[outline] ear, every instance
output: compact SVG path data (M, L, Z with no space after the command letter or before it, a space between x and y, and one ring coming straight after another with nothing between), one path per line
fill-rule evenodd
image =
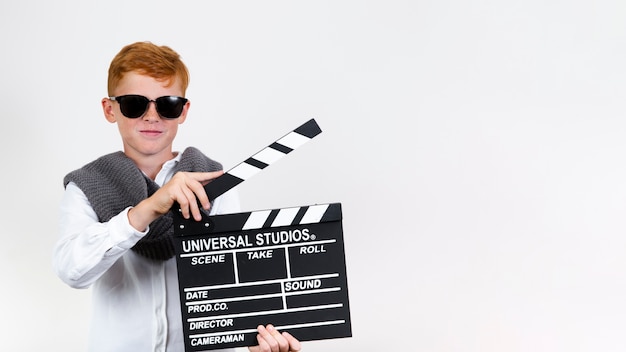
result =
M115 114L113 110L113 101L112 101L108 98L103 98L101 102L103 110L106 120L110 122L111 123L115 123L116 121Z
M178 124L183 124L186 119L188 111L190 107L190 101L188 100L185 104L185 105L181 114L177 120L178 122Z

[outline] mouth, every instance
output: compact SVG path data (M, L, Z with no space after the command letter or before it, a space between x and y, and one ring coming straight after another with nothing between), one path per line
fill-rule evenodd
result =
M143 135L152 137L157 136L158 136L163 133L162 131L158 130L140 130L139 132Z

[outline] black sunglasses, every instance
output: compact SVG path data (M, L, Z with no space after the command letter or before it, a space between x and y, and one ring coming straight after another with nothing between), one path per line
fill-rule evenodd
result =
M160 117L168 119L174 119L179 117L182 113L185 104L187 103L188 99L176 96L164 96L151 100L144 96L138 95L122 95L124 96L109 97L112 101L116 101L119 103L122 114L128 118L138 118L144 115L148 109L150 102L154 102L156 106L156 110Z

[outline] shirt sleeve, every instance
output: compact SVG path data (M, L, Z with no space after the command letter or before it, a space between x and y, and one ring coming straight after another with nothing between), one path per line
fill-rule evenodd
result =
M53 267L58 277L71 287L80 288L88 287L113 265L117 259L133 246L147 233L148 229L143 232L138 231L130 225L127 215L129 208L127 208L107 222L101 223L84 193L74 183L68 183L61 201L59 230L60 235L54 250L53 259Z

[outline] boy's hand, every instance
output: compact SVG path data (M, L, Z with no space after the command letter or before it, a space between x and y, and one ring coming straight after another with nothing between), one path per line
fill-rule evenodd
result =
M164 185L151 196L138 204L129 211L128 216L131 225L140 231L145 230L150 223L160 216L168 212L176 201L180 206L183 217L187 219L191 217L198 221L202 219L202 215L199 208L198 201L206 211L210 208L210 203L203 186L213 179L222 175L224 171L217 171L213 172L178 172Z
M271 325L263 326L261 325L257 327L258 334L257 336L258 346L249 347L249 352L295 352L300 351L301 347L300 342L290 334L286 332L281 333Z

